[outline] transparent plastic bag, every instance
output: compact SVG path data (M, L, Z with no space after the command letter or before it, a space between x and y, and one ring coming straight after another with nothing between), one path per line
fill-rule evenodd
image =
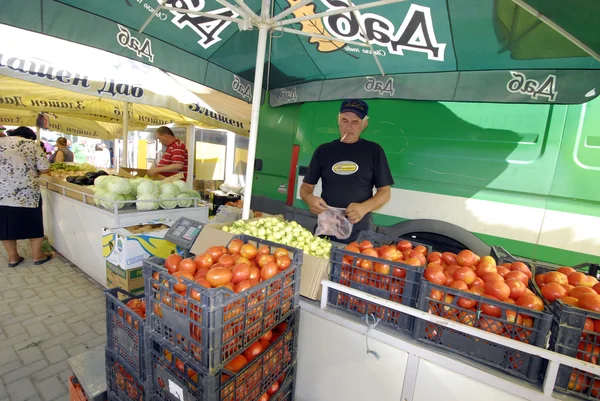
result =
M335 237L341 240L349 238L352 232L353 224L347 219L345 209L329 207L326 211L318 215L318 225L315 234L317 236L322 235Z

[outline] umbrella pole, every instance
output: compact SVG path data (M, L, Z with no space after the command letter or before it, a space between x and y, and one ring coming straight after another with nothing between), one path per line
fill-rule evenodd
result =
M125 101L124 103L123 126L123 147L122 160L121 162L123 167L128 167L128 137L129 119L129 115L128 111L129 107L129 102Z
M251 120L247 163L242 218L244 220L249 218L254 171L254 164L255 158L259 118L261 102L262 86L267 40L268 28L265 26L260 26L259 31L257 50L256 64L251 113ZM266 1L263 1L263 9L265 6Z
M195 153L195 127L192 123L186 126L186 145L188 153L187 179L186 183L188 189L193 189L194 174L195 162L196 158Z

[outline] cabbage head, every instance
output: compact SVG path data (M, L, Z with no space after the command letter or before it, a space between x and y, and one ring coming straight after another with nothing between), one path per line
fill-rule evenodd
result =
M164 184L160 186L160 194L163 195L168 195L168 197L172 198L176 198L177 196L180 192L179 188L176 185L168 183L170 184Z
M137 190L138 200L140 195L149 195L152 197L149 199L157 199L159 191L158 190L158 186L154 181L150 180L145 180L137 186Z
M94 186L98 187L100 189L104 189L107 187L106 186L110 180L111 176L105 175L101 175L103 176L98 176L94 181Z
M177 196L177 204L179 207L184 208L191 207L193 204L193 199L188 199L191 198L188 193L182 193Z
M187 189L187 185L185 181L181 180L177 180L171 183L176 186L177 186L180 192L185 192Z
M132 188L128 180L122 177L113 177L108 183L106 188L110 192L118 194L123 195L130 193Z
M101 203L104 208L108 210L113 210L114 208L115 202L124 200L124 197L120 194L119 194L112 192L105 192L103 197L104 199L105 200L101 200ZM119 209L123 208L125 204L121 203L117 205Z
M178 201L176 200L167 200L170 199L176 198L176 196L172 196L164 193L159 196L160 203L159 203L161 208L166 209L173 209L178 206Z
M156 198L153 194L141 194L143 195L138 195L136 205L136 209L141 211L145 211L156 210L159 208L159 203Z

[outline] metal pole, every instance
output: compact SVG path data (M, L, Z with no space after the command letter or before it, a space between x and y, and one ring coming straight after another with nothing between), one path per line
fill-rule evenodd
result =
M37 137L36 141L39 147L39 143L41 142L41 131L40 127L37 127L36 125L36 133Z
M118 152L119 154L118 143L118 139L114 139L113 142L113 168L114 168L116 172L118 172L119 166L119 159Z
M186 183L188 188L193 188L194 175L195 159L195 127L193 124L189 124L186 128L186 145L188 154L187 178Z
M124 107L123 122L123 150L121 164L124 167L128 167L128 143L129 109L129 102L123 102Z
M242 219L247 220L250 214L250 208L254 171L254 163L256 152L256 147L261 100L262 84L267 41L267 36L268 30L266 26L259 27L259 33L257 49L256 64L251 113L251 122L246 173L243 208L242 213ZM263 0L262 11L263 18L268 11L268 1Z

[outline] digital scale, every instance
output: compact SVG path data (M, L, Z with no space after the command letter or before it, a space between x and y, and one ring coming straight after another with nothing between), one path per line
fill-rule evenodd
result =
M184 257L187 258L190 256L190 250L202 230L203 224L194 220L185 217L181 217L176 221L166 233L164 238L178 246L178 247L184 251Z

